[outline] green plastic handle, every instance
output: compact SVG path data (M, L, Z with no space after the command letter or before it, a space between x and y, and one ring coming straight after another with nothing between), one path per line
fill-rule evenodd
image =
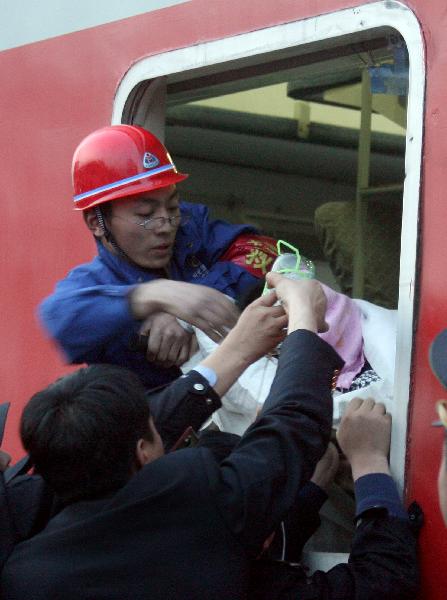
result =
M296 266L292 269L282 269L277 272L281 274L293 272L295 273L299 271L301 256L299 250L292 245L286 241L282 240L277 240L277 251L279 256L285 253L284 251L281 251L281 245L286 247L286 248L294 253L296 257Z

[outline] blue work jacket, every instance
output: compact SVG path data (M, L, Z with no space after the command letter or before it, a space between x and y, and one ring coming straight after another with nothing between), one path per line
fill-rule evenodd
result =
M91 262L77 267L58 283L53 294L44 300L39 308L39 315L44 327L62 350L69 363L107 363L119 365L129 368L137 373L146 387L151 388L171 381L180 375L176 367L165 369L148 362L144 354L131 349L130 342L142 325L131 314L128 298L129 293L137 284L151 281L160 277L149 270L141 268L110 252L98 241L98 255ZM170 271L171 280L201 284L214 288L234 298L258 279L244 269L230 262L218 262L219 258L239 235L256 231L253 227L245 225L233 225L220 220L210 221L208 217L208 209L203 205L181 202L181 211L190 215L190 221L178 228Z

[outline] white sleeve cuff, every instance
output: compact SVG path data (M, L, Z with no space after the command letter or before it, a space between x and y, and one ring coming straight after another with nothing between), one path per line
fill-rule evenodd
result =
M211 387L214 387L217 381L217 376L216 372L212 369L199 364L199 365L193 368L193 370L197 372L205 378L208 382Z

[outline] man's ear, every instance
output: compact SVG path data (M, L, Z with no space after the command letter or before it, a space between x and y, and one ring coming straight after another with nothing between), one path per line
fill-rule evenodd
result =
M92 208L84 211L83 216L86 224L89 229L96 238L100 238L104 237L105 233L102 227L99 222L95 209Z
M138 468L140 468L158 458L159 456L156 450L154 443L147 440L141 437L137 442L135 455Z
M135 456L136 454L136 462L139 469L149 462L149 450L148 446L149 442L141 437L137 442L136 447Z
M151 433L151 441L144 438L138 439L135 452L135 461L138 469L151 462L163 456L164 452L163 443L151 417L149 417L148 426Z

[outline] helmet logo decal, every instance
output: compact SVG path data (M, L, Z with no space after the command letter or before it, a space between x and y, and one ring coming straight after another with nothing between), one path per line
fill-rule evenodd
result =
M153 154L149 152L145 152L143 156L143 164L144 168L149 169L150 169L154 168L158 166L160 162L158 158Z

